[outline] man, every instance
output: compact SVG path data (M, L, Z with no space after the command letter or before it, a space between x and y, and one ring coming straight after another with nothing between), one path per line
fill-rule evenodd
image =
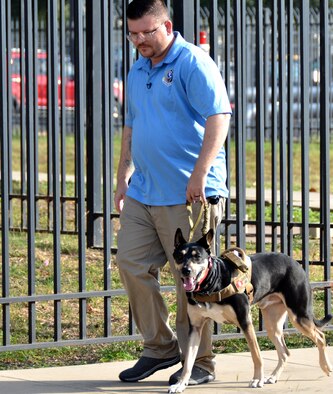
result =
M228 195L226 184L225 152L223 146L228 130L231 111L225 87L216 64L203 50L185 41L178 32L174 32L164 0L133 0L127 8L128 37L141 55L128 74L128 110L122 137L122 145L117 177L117 188L114 199L116 208L121 213L117 260L121 278L128 295L135 322L144 340L143 355L133 367L122 372L119 377L122 381L132 382L144 379L159 370L177 364L186 350L188 337L187 300L181 280L175 270L172 254L176 229L180 227L185 235L190 233L190 215L185 202L191 203L194 221L200 214L201 203L209 202L210 220L209 226L215 229L222 219L225 199ZM202 341L191 377L190 384L199 384L214 380L214 357L211 347L211 328L207 325L202 336ZM168 323L168 311L160 291L158 272L168 261L176 282L177 300L176 337ZM194 233L193 239L201 237L202 218ZM181 370L170 377L170 384L176 382Z

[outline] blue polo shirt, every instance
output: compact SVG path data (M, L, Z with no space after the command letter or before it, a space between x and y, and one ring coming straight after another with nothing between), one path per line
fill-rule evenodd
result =
M186 200L186 187L200 152L204 135L206 119L215 114L232 113L224 82L216 64L202 49L185 41L179 33L175 32L175 41L163 61L152 68L150 59L140 57L130 70L128 77L128 108L125 124L132 129L132 157L135 169L131 179L127 195L147 205L159 206L184 204ZM225 151L222 147L207 176L206 197L214 195L228 196L226 181Z

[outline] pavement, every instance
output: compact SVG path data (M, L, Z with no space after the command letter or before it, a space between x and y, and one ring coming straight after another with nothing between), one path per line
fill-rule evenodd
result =
M180 368L180 364L165 370L159 371L143 381L135 383L125 383L118 380L118 376L121 371L134 365L135 361L123 361L77 366L0 371L0 394L67 394L74 393L79 394L102 393L106 394L149 393L167 393L169 376ZM333 377L325 375L319 366L317 348L291 349L291 355L279 382L272 385L266 385L260 389L248 388L248 383L252 377L253 367L250 353L236 353L220 354L216 356L216 380L208 384L196 386L190 386L185 390L185 394L248 393L287 393L291 392L332 393L333 387ZM270 372L275 368L277 361L276 351L262 351L266 373ZM333 347L328 347L328 356L333 362Z

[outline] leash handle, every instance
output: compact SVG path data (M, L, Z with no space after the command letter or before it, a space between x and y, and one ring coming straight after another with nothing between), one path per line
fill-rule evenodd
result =
M207 202L205 203L200 202L201 204L200 212L199 213L197 219L195 223L193 223L193 217L192 204L188 202L185 204L187 205L187 209L189 213L189 223L190 227L189 242L192 240L194 233L197 228L199 224L203 214L204 214L204 217L202 231L202 235L204 235L209 231L210 215L209 207Z

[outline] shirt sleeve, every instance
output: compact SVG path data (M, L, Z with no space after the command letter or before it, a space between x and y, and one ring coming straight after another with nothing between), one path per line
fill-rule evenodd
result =
M231 114L232 112L228 96L224 82L216 64L205 52L201 56L192 58L190 62L187 62L189 69L185 71L186 84L187 96L192 107L203 117L207 119L210 116L218 114Z

